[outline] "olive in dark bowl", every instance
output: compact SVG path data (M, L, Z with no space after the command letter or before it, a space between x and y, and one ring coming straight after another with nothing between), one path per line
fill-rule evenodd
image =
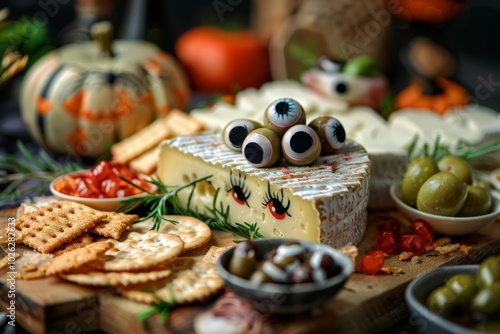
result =
M319 281L291 284L257 281L240 277L232 273L229 269L231 260L237 246L227 250L220 255L216 263L218 271L225 283L226 288L243 298L251 302L254 307L265 315L276 314L292 314L305 313L320 305L331 298L341 289L352 273L353 269L353 263L348 257L339 251L329 246L307 241L283 238L256 239L252 242L256 245L255 256L259 259L265 259L269 253L285 243L296 243L301 245L309 252L320 252L331 256L336 266L335 273L331 276Z
M478 294L486 294L488 290L478 288L477 278L484 274L479 271L480 265L459 265L455 266L446 266L435 268L415 278L408 286L405 292L405 298L412 322L421 326L417 331L425 333L431 333L454 334L458 333L469 334L487 332L500 329L500 324L496 314L487 318L484 314L474 313L474 309L481 304ZM493 297L489 302L498 306ZM471 281L463 279L470 276Z

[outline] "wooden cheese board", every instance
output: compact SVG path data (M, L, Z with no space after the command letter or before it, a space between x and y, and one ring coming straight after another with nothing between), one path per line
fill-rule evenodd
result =
M409 282L418 275L438 266L468 263L478 263L490 254L500 254L500 219L474 234L463 237L455 237L452 241L472 246L472 251L467 255L460 250L444 255L438 255L434 251L421 256L422 263L401 262L396 255L386 259L386 266L400 267L404 273L397 275L380 274L374 275L353 274L344 287L337 295L320 307L307 314L293 317L271 316L267 318L264 333L308 333L325 331L343 333L370 333L382 331L409 316L404 299L404 291ZM208 309L221 294L212 298L204 304L194 304L176 308L171 312L168 324L162 324L158 316L154 316L142 323L136 320L136 315L147 310L149 306L127 300L118 296L110 288L90 288L63 281L54 277L34 280L15 280L16 298L15 320L17 325L32 333L78 333L90 331L102 331L112 333L193 333L193 319L201 312ZM382 221L389 218L390 211L369 211L368 226L365 236L358 246L360 255L375 245L376 226ZM213 244L220 247L233 245L233 238L230 234L214 230L211 242L200 248L192 251L188 255L200 259ZM9 302L8 296L7 269L3 269L0 273L1 306L5 309ZM9 218L15 217L16 209L0 211L0 227L5 227ZM23 248L19 245L17 252L22 252Z

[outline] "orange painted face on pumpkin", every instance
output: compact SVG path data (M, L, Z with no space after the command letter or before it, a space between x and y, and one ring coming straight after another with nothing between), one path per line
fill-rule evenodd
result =
M55 152L97 158L107 152L112 143L128 137L161 116L176 108L183 109L189 98L189 87L184 73L172 57L152 44L142 41L114 41L114 58L101 58L94 40L62 47L47 54L30 69L23 81L20 100L22 117L33 136L39 143Z

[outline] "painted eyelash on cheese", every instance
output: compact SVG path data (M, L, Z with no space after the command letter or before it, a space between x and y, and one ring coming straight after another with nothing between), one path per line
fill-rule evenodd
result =
M226 182L225 189L226 192L231 194L232 197L237 203L242 205L245 204L249 207L249 205L247 201L251 194L251 191L247 187L245 183L246 179L246 176L242 176L241 173L237 176L233 174L231 170L230 175L229 182Z
M266 194L262 203L263 207L267 207L270 212L276 219L281 220L285 219L287 216L291 217L288 211L290 205L290 201L288 198L288 203L284 206L284 199L283 188L278 192L271 192L270 188L270 184L268 182L268 190Z

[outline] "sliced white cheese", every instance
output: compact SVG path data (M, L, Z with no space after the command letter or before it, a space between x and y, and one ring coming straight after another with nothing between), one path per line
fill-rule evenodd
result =
M260 233L265 237L286 237L303 239L339 247L349 242L356 244L360 241L366 229L369 186L370 161L367 153L362 146L350 139L336 154L319 158L313 166L290 166L283 159L273 168L255 168L248 163L242 154L231 150L224 145L219 134L204 133L199 135L178 137L162 143L158 170L158 174L162 182L168 185L183 185L197 179L211 175L210 179L197 184L190 200L190 208L210 217L216 218L210 210L214 208L214 197L217 192L215 203L217 209L228 210L227 222L233 226L237 223L257 224ZM179 198L184 206L188 205L190 189L179 192Z

